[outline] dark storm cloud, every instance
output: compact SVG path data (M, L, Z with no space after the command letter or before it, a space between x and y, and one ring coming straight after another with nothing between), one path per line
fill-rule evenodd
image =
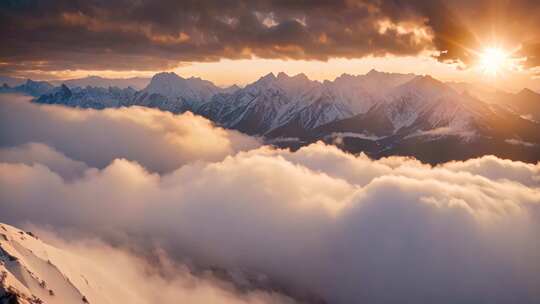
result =
M425 23L429 26L433 33L432 43L434 48L442 53L437 58L442 61L454 61L458 60L466 64L471 61L470 55L464 47L471 48L478 48L478 42L467 26L463 22L460 16L443 1L429 1L424 0L412 1L389 1L390 4L383 2L383 6L390 15L400 14L404 6L408 9L425 18Z
M358 58L370 55L413 55L425 50L441 51L439 60L469 62L473 59L468 48L477 48L481 42L476 29L484 29L503 13L509 23L502 28L516 32L509 37L527 39L527 44L537 42L532 24L539 11L537 1L477 1L472 4L465 1L433 1L421 0L405 1L353 0L331 1L232 0L218 1L127 1L36 1L5 1L0 4L1 46L0 53L0 70L13 73L18 71L76 69L150 70L171 68L183 61L211 61L223 58L247 58L254 55L258 57L325 60L333 57ZM520 23L511 22L515 16ZM528 65L537 65L531 60Z
M73 69L88 69L147 70L168 68L182 61L205 61L223 58L245 58L254 55L266 58L316 59L325 60L331 57L360 57L372 54L415 54L426 48L426 41L417 37L411 32L400 33L393 27L382 33L378 23L386 19L376 6L368 3L341 1L302 1L291 3L287 1L23 1L12 1L2 4L0 15L2 28L1 37L3 44L0 55L4 72L38 68L42 70Z

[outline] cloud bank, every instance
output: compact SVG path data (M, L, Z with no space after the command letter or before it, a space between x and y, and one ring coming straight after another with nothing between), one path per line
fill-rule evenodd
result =
M28 97L12 95L2 95L0 99L0 146L5 147L23 145L31 142L47 144L52 150L57 150L74 160L83 162L92 167L102 168L118 157L136 161L152 171L163 172L173 170L181 165L195 160L208 161L219 160L226 156L239 150L252 148L260 145L254 139L236 132L217 128L208 120L190 113L177 115L153 109L138 107L118 109L109 109L101 111L91 110L80 111L59 106L47 106L30 103ZM50 151L31 151L38 149L43 150L48 148L34 145L27 147L27 153L38 157L59 158ZM0 159L25 157L20 152L0 150Z
M124 246L139 254L162 250L175 264L187 261L201 269L226 269L266 275L287 294L298 299L319 299L332 303L443 302L501 302L534 303L540 299L540 239L540 165L503 160L490 156L431 167L412 158L392 157L374 161L364 155L354 156L322 143L314 144L294 152L261 147L238 152L227 148L214 160L202 152L170 162L167 171L146 168L157 165L146 157L153 154L158 159L172 147L166 140L139 146L137 154L124 155L124 143L132 139L128 131L136 127L136 134L150 132L144 139L152 141L173 119L184 125L206 125L193 115L175 116L133 109L142 118L135 124L129 108L101 112L47 107L30 110L37 106L20 101L16 104L8 103L12 115L24 121L47 121L40 128L25 128L19 123L4 125L2 140L5 147L0 154L0 221L16 225L30 224L44 226L69 238L97 238L104 243ZM98 145L107 152L99 162L59 139L63 138L78 139L77 145L92 139L92 132L84 131L86 122L98 129L107 124L119 125L116 119L131 123L113 140ZM157 124L159 132L153 133L140 126L147 120ZM200 149L199 141L184 141L183 150ZM221 134L220 140L231 139L225 130L209 127L208 132ZM77 128L61 128L49 121L53 119L69 125L76 123ZM108 129L93 132L99 134L116 134ZM25 135L16 141L12 133Z
M3 46L0 52L0 71L13 74L20 72L53 71L69 69L94 70L161 70L173 68L184 62L201 61L214 61L224 58L238 59L251 57L318 60L333 58L361 58L366 56L401 55L416 55L424 51L433 51L441 61L459 61L468 65L477 58L471 50L482 49L487 44L500 43L512 49L522 45L520 55L528 57L526 66L537 67L539 62L540 33L537 28L537 17L540 12L540 6L536 0L500 1L430 0L394 1L365 0L305 1L256 0L212 1L48 1L6 1L0 4L0 24L3 30L0 35Z

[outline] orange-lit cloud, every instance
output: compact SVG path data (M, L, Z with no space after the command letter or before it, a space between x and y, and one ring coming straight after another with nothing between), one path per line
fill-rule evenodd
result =
M215 269L239 269L261 273L275 281L293 295L311 295L329 302L419 301L429 289L430 298L439 303L467 302L478 298L493 300L519 299L519 303L534 303L540 296L537 286L540 280L537 231L540 227L539 166L489 157L431 167L412 159L396 157L374 161L362 155L354 156L319 142L295 152L260 148L212 163L190 163L168 174L151 174L136 162L117 159L104 168L87 170L83 177L66 181L44 164L0 163L0 209L4 221L14 224L29 222L61 231L66 229L74 235L93 236L148 253L158 244L173 260L180 261L189 258L194 264ZM395 292L388 296L388 286L394 286ZM497 288L502 280L507 282L504 288ZM410 279L410 272L417 274L415 280Z
M216 127L207 119L188 113L177 115L153 109L137 107L99 111L92 110L84 111L54 106L46 106L30 103L27 97L5 95L0 97L0 147L12 146L18 143L33 142L44 143L50 146L53 150L37 145L30 145L24 154L19 150L0 150L0 158L10 162L19 160L25 156L40 156L44 163L49 163L61 168L66 167L58 155L59 150L75 159L96 167L103 167L116 158L122 158L139 161L147 168L153 171L166 172L193 160L217 160L241 150L248 149L259 145L257 140L237 132ZM70 176L75 175L80 169L73 172L61 170ZM32 126L28 125L28 121L32 121Z
M432 0L392 1L358 0L295 2L265 0L247 1L191 1L167 2L145 1L43 1L11 2L0 5L0 20L3 30L0 35L3 47L0 51L0 72L18 76L40 75L44 77L70 77L90 71L133 76L208 62L218 62L222 60L249 60L253 59L317 61L319 70L336 70L324 62L331 60L400 57L430 57L463 68L475 67L479 59L477 53L488 47L500 45L506 50L520 49L514 55L522 60L519 67L533 73L538 69L540 34L537 28L537 17L540 13L538 1L530 0L504 1L452 1ZM416 72L416 64L406 66L408 72ZM245 82L240 80L223 82ZM253 61L253 67L260 62Z
M423 21L412 14L399 18L389 17L378 4L360 1L317 2L292 4L284 2L262 1L233 1L228 3L188 1L163 3L151 1L131 2L115 2L96 4L86 1L69 2L46 1L37 3L7 5L0 7L0 11L5 29L0 37L5 46L0 56L7 64L2 70L10 72L23 70L25 66L32 67L37 60L45 63L33 69L48 71L70 69L99 69L128 70L164 69L181 62L214 61L223 58L235 59L252 57L326 60L333 57L359 58L369 55L414 55L430 47L430 39ZM379 24L383 19L394 25L381 32ZM151 58L157 59L152 64Z

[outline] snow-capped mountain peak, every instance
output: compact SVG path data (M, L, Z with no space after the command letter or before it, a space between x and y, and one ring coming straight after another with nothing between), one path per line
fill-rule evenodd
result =
M213 95L221 91L221 89L209 81L203 80L199 78L192 77L187 79L181 77L173 72L158 73L152 78L150 83L143 91L150 93L154 93L162 95L169 98L175 98L182 97L186 99L193 99L197 101L206 101Z
M185 85L186 80L173 72L163 72L157 74L153 76L150 83L144 90L149 93L155 93L160 94L167 97L174 97L178 95L182 89L185 89L186 83Z
M290 77L285 73L283 72L279 72L277 76L278 79L287 79Z
M155 107L177 113L188 110L192 111L198 108L203 104L209 101L214 95L226 91L218 87L209 81L193 77L187 79L180 76L173 72L163 72L153 76L148 86L137 94L132 104L146 106Z
M273 72L271 72L263 76L256 81L255 84L257 84L257 83L262 85L263 84L269 83L276 80L276 78L277 78Z

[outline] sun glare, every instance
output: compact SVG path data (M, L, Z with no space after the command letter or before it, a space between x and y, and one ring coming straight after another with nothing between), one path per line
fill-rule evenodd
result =
M484 73L492 76L496 76L506 64L508 56L506 52L500 48L494 47L489 47L484 50L480 55L480 67Z

